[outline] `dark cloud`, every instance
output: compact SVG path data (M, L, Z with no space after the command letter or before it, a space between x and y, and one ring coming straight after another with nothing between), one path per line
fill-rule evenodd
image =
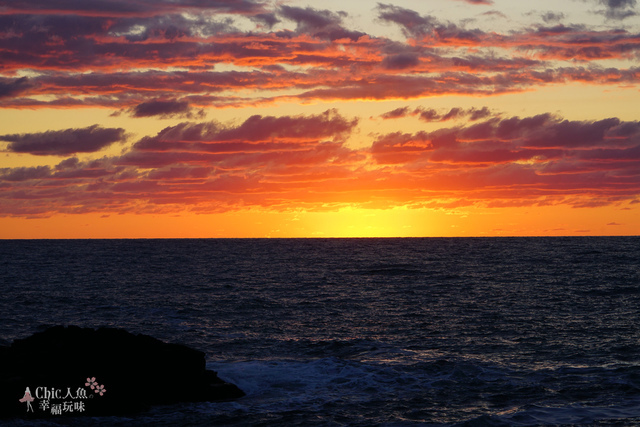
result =
M215 20L205 16L199 16L192 18L187 18L178 14L147 17L123 18L109 21L107 34L115 37L124 36L126 40L133 42L143 42L151 39L156 40L164 40L173 41L178 40L184 37L207 37L220 33L236 31L230 18L223 20Z
M145 117L174 118L203 118L205 114L203 110L196 111L191 107L187 101L171 100L151 100L140 104L128 110L132 117L140 118Z
M0 180L5 181L16 182L42 179L51 175L51 169L47 166L38 166L36 167L28 167L6 168L0 168Z
M430 108L428 109L417 109L413 112L418 114L419 118L424 121L429 122L436 121L440 121L442 117L443 116L434 109Z
M334 108L318 115L306 116L285 116L279 117L254 115L250 117L241 125L236 128L221 130L217 136L218 140L240 139L251 141L257 141L274 138L312 139L333 137L337 138L344 134L352 131L358 122L357 118L349 120L341 116Z
M432 38L441 42L454 43L460 43L464 45L471 43L481 43L486 36L484 32L478 29L470 30L465 29L453 23L444 23L432 16L423 16L412 10L392 5L377 3L378 19L384 22L394 23L400 26L403 33L406 37L418 39L428 38Z
M58 180L63 179L72 179L76 180L83 179L89 179L93 180L105 177L109 178L116 176L117 173L124 169L121 167L113 167L110 160L106 158L92 160L85 162L80 162L77 158L73 157L61 162L55 166L55 172L51 177Z
M259 0L139 0L135 1L125 0L93 0L89 2L82 0L33 0L22 2L17 2L10 0L0 0L0 7L10 11L21 11L31 13L44 12L62 14L73 14L89 16L146 16L162 14L184 10L236 13L244 13L248 14L261 12L264 8L264 2Z
M507 16L502 12L496 10L492 10L490 11L489 11L482 13L482 16L487 16L497 18L502 18L507 19Z
M400 54L392 55L388 56L384 59L382 63L385 68L392 70L400 70L414 67L418 65L420 61L417 54L409 53L402 53Z
M618 8L630 7L634 7L636 3L636 0L600 0L600 2L608 7L613 9Z
M597 0L600 4L604 5L606 9L602 13L609 19L620 20L625 19L629 17L635 16L639 13L635 12L636 0Z
M216 143L225 142L241 143L272 142L279 140L291 141L296 144L306 141L317 141L324 138L341 139L343 135L350 133L358 123L357 119L348 120L342 116L335 110L328 110L321 114L308 116L267 116L255 115L250 117L238 126L226 127L215 122L193 123L184 123L162 130L157 136L144 138L135 144L136 149L153 149L166 150L172 147L166 143L171 141ZM238 150L241 145L235 145L231 150ZM205 151L201 146L197 150ZM189 148L183 144L181 148Z
M400 107L385 113L380 116L381 118L386 119L392 119L405 117L410 114L410 110L409 107Z
M303 33L312 35L316 37L330 40L347 39L356 41L366 33L348 30L342 26L342 18L346 16L346 12L334 12L327 10L320 10L309 7L304 8L282 5L278 10L279 16L297 23L296 33Z
M342 65L358 62L358 56L334 53L328 56L323 51L332 46L309 44L305 37L310 36L328 40L346 39L356 41L365 33L346 30L338 21L324 25L322 20L317 22L301 16L297 32L281 31L278 38L262 33L247 38L234 35L238 32L229 20L217 21L203 17L188 19L181 15L159 16L147 18L117 18L63 16L53 15L32 17L0 15L0 28L6 25L8 35L0 38L0 62L5 70L30 68L44 70L102 70L148 68L188 67L195 69L210 69L216 62L231 62L241 65L273 65L286 56L292 63L313 64L312 58L324 58L324 62L333 62L336 56L341 56ZM207 42L206 37L217 37L216 43ZM19 52L13 48L17 43L23 48ZM292 17L297 17L293 10L289 12ZM302 36L300 40L292 40L298 36ZM150 50L150 41L155 42Z
M458 118L465 114L464 110L460 108L451 108L449 112L443 115L440 119L440 121L446 121Z
M79 166L80 162L78 158L76 157L72 157L62 161L55 166L55 170L75 169Z
M296 22L301 28L309 30L316 30L328 27L333 25L337 25L341 24L344 13L338 13L327 10L319 10L309 7L303 8L285 5L280 7L279 12L280 15L285 18Z
M436 18L429 16L423 16L412 10L393 5L378 3L377 7L378 11L378 19L400 25L405 36L410 37L422 37L432 32L439 24Z
M455 119L466 118L470 121L475 121L496 115L485 106L479 109L475 108L465 109L456 107L452 108L447 111L440 111L430 108L418 107L411 111L408 107L401 107L383 114L380 117L384 119L391 119L412 116L418 116L419 119L426 122L442 122Z
M413 162L418 160L457 163L527 161L545 160L542 170L546 173L563 173L605 168L615 170L614 162L618 162L620 168L631 169L640 159L640 122L623 122L617 118L594 121L568 121L548 113L525 118L513 117L505 119L494 117L480 123L430 132L419 132L415 134L393 133L379 137L372 145L372 153L383 163ZM434 109L421 111L432 120L443 120L449 115L458 116L464 112L460 109L451 109L446 116L439 115ZM474 110L483 114L489 114L488 110Z
M633 141L640 143L638 136L640 132L640 123L636 122L628 122L624 125L634 130L627 129L627 137L623 138L609 139L611 135L618 135L621 124L620 120L616 118L612 118L590 122L571 121L565 120L561 121L555 120L548 116L544 127L532 129L527 144L531 146L540 147L606 147L616 142L619 143Z
M0 78L0 99L14 97L28 90L32 85L27 77L21 77L23 78L13 79Z
M385 68L385 74L368 71L365 78L360 74L350 74L339 68L334 70L311 70L304 73L287 71L280 67L267 67L262 71L197 72L167 71L156 71L117 73L95 73L72 76L57 74L32 78L33 83L55 93L65 92L68 96L48 101L25 98L5 103L5 105L19 107L99 105L115 108L136 103L147 102L148 94L171 96L173 91L192 94L180 99L194 105L241 105L248 100L227 95L223 98L206 95L227 90L234 91L249 88L255 89L268 88L272 89L297 88L310 90L293 96L308 99L383 99L391 97L413 98L423 96L446 94L493 94L519 91L531 86L575 81L593 84L633 84L640 81L640 67L623 70L614 68L572 67L539 70L533 67L531 60L509 63L494 59L485 61L479 59L469 62L456 59L450 61L461 69L489 71L495 69L500 71L490 76L483 72L450 72L428 75L416 73L401 75L392 74ZM325 66L340 65L327 56L323 56ZM97 96L78 99L73 96L82 96L88 91Z
M480 109L472 108L466 111L469 116L469 120L474 121L486 118L491 116L495 113L493 113L485 106Z
M546 12L541 14L541 17L545 23L551 23L558 22L564 19L565 17L564 13L558 12L548 11Z
M251 19L255 22L262 24L269 28L271 28L278 23L281 22L278 18L276 13L263 13L257 14L252 16Z
M459 0L470 4L479 5L491 5L493 4L493 0Z
M68 155L76 153L86 153L98 151L116 142L124 142L126 137L124 128L104 128L97 125L94 125L86 128L76 129L69 129L57 131L50 131L39 133L0 135L0 140L9 142L6 150L17 153L27 153L35 155Z

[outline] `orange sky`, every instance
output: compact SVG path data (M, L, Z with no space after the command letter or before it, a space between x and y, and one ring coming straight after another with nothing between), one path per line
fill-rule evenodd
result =
M255 0L179 1L35 1L24 4L0 0L0 238L489 236L530 235L640 235L640 103L640 29L635 2L598 0L562 2L540 1L533 5L507 0L451 0L372 2L275 2Z

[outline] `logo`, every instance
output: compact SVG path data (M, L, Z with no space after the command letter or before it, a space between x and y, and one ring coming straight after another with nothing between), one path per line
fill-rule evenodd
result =
M20 402L26 402L27 406L27 412L32 411L30 412L34 412L33 409L31 402L35 400L31 395L31 393L29 387L26 387L25 394L23 398L19 399Z
M26 412L36 413L32 403L36 402L37 409L51 415L59 415L77 413L84 413L86 410L86 401L91 398L104 396L107 391L104 385L99 384L95 377L88 377L84 386L72 387L66 387L66 390L60 388L40 386L34 388L34 394L32 394L30 387L26 387L24 395L19 401L26 404Z

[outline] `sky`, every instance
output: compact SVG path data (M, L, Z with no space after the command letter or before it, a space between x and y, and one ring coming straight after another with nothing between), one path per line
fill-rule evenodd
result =
M0 0L0 238L390 237L609 235L640 235L640 7L635 0L540 0L533 2L506 0L273 1L267 0Z

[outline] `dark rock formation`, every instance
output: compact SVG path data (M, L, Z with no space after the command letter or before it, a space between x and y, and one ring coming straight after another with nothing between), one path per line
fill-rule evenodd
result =
M27 417L130 415L147 409L153 405L189 402L230 400L241 397L245 394L237 387L218 378L216 373L205 368L205 354L182 345L165 343L147 335L134 335L124 330L109 328L98 329L56 326L14 342L9 347L0 347L0 417Z

